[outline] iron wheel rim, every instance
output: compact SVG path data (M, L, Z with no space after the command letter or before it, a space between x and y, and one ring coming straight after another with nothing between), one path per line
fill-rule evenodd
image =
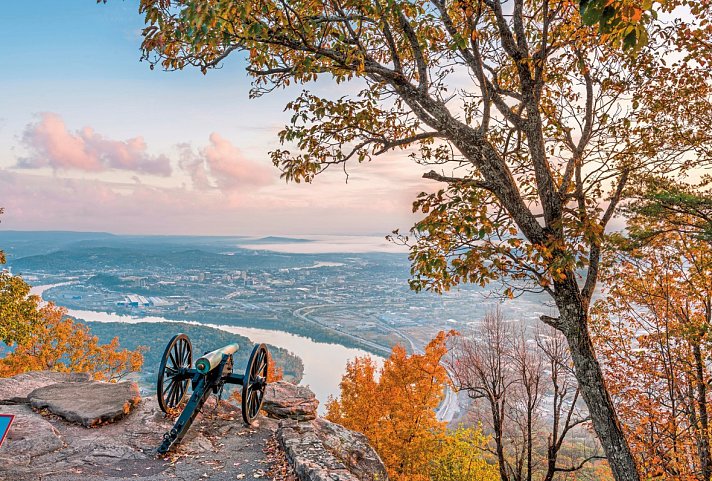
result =
M184 401L187 395L187 385L189 381L189 377L175 378L180 374L181 370L190 368L192 364L192 345L187 335L181 333L174 336L168 344L164 352L158 372L157 383L157 397L159 406L163 412L167 413L172 411Z
M242 397L241 404L243 420L249 425L253 419L257 416L264 400L264 394L266 389L269 354L264 344L259 344L254 347L252 352L245 372L242 390Z

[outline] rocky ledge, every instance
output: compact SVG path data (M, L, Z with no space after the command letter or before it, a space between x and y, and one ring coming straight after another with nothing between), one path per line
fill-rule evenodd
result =
M84 374L43 372L33 372L0 380L0 414L15 414L15 421L0 451L0 480L27 481L63 481L134 480L138 478L148 481L171 479L222 481L249 478L278 477L314 481L386 480L385 467L363 436L316 416L318 402L310 390L284 382L270 384L264 406L267 416L261 416L249 427L242 423L239 408L233 403L211 400L196 419L183 443L165 457L156 457L156 448L175 420L160 412L154 397L140 399L135 383L97 383ZM285 466L277 466L286 459L294 472L285 474ZM275 453L275 446L281 446L284 452Z
M298 478L303 481L384 481L388 479L385 468L379 456L368 443L366 437L317 416L318 401L308 388L284 382L269 384L263 407L269 417L281 419L276 434L276 438L283 449Z

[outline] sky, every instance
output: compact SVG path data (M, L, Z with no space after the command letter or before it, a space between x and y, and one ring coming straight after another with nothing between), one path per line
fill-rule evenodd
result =
M406 153L398 152L349 168L348 184L342 170L327 171L310 184L286 184L270 161L268 152L280 147L277 134L290 118L283 110L286 103L298 95L303 87L290 88L256 99L248 99L250 84L240 57L228 58L222 68L203 75L197 70L165 72L139 61L142 21L137 2L113 0L99 6L88 0L41 0L30 2L9 2L3 6L3 28L0 33L0 206L6 210L0 220L2 229L99 231L128 234L234 235L288 235L311 234L385 235L397 227L404 231L416 220L410 207L418 192L437 188L420 177L424 170L408 159ZM360 85L320 82L306 87L313 92L334 97L358 91Z

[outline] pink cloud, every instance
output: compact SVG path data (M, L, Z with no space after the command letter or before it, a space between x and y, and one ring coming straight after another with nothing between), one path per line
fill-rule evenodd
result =
M31 168L50 167L56 170L79 170L93 172L105 171L111 169L124 170L166 176L171 174L170 160L164 155L153 156L147 153L147 145L141 136L121 141L106 139L88 126L76 132L70 132L59 115L52 113L42 113L38 122L27 126L23 134L22 140L30 155L19 159L17 166L23 168Z
M414 222L409 206L412 197L400 194L392 189L375 189L365 184L360 187L349 185L279 185L257 192L205 190L194 190L184 187L158 187L131 182L115 183L91 179L71 179L54 176L29 174L0 169L0 206L5 208L5 214L0 217L0 229L108 231L118 233L139 234L143 233L208 235L265 234L355 234L368 233L387 234L395 227L406 228Z
M246 157L238 148L225 138L214 132L209 136L210 144L196 154L186 145L181 145L181 168L190 175L196 189L204 190L213 186L213 182L218 189L225 191L232 191L250 189L266 186L274 183L277 174L276 170Z

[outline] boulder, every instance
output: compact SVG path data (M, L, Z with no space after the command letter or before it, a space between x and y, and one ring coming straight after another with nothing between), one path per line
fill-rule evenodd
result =
M364 436L320 418L314 421L302 422L291 420L281 420L276 436L296 474L300 481L387 481L388 477L385 467L377 453L373 450Z
M33 371L14 376L9 378L0 378L0 404L8 404L29 403L28 396L32 391L38 388L62 382L87 382L91 380L89 373L67 373L47 371Z
M284 381L278 381L267 385L266 389L264 402L262 408L267 414L270 417L278 419L293 419L299 421L314 420L317 416L317 408L319 403L314 394L308 387L300 386Z
M46 409L51 412L62 417L68 421L80 424L86 427L117 421L127 415L141 400L138 386L135 382L129 381L117 383L109 383L92 381L80 383L71 382L54 384L36 389L28 395L32 407L36 409Z

